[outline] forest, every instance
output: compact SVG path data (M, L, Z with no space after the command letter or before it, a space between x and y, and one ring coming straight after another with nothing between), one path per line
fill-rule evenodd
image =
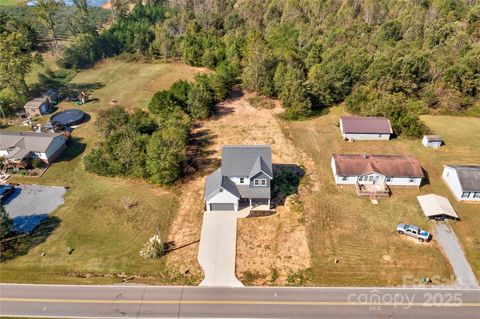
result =
M427 0L415 1L383 0L379 1L313 0L230 1L226 0L186 1L165 1L149 1L146 5L138 4L129 12L123 12L113 26L101 34L79 35L63 53L60 64L68 68L88 67L103 57L120 56L125 59L170 60L180 59L187 64L214 68L221 64L237 65L241 70L239 74L243 88L263 96L279 98L283 103L286 118L299 119L311 116L332 105L346 101L347 110L355 114L388 116L392 119L399 135L417 137L426 130L418 120L418 114L430 113L480 115L478 99L480 80L480 5L476 1L460 0Z

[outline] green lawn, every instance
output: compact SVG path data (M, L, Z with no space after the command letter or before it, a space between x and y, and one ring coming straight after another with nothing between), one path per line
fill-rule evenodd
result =
M12 6L25 5L26 1L24 0L0 0L0 6Z
M90 91L101 100L96 103L88 103L81 107L93 117L90 121L73 132L73 142L59 162L53 164L41 178L12 178L10 182L52 185L64 185L70 188L65 197L65 203L43 224L30 236L20 240L17 251L2 255L7 261L1 263L0 282L38 282L107 283L120 281L120 274L125 273L135 277L135 281L163 283L188 283L191 278L177 275L173 269L167 269L163 261L146 261L138 255L142 245L159 229L164 240L168 240L168 230L178 206L178 192L175 188L168 190L138 180L99 177L88 173L82 168L82 158L97 141L94 121L98 110L110 107L110 101L113 97L129 108L146 107L147 102L156 90L169 87L177 79L192 79L197 69L180 64L166 65L132 64L109 61L90 70L82 71L72 80L73 84L87 86L94 82L100 89ZM125 208L123 203L127 200L138 204L130 209ZM60 109L75 107L74 103L62 102ZM75 248L71 255L67 254L67 247ZM46 255L41 257L43 251Z
M416 278L438 276L447 280L452 274L449 264L435 241L428 244L419 244L396 234L395 229L396 224L402 222L415 224L433 231L433 222L427 221L421 212L415 196L435 192L449 198L463 221L453 225L466 250L467 256L478 277L480 277L480 219L478 215L480 206L473 204L460 204L455 201L441 180L442 165L448 163L479 163L480 155L480 142L471 136L480 136L480 119L463 117L427 116L423 118L432 131L444 137L446 145L438 150L424 148L419 140L396 139L389 141L368 141L351 143L342 141L339 129L335 125L343 111L339 106L331 109L329 114L308 121L288 123L287 133L297 146L307 152L317 165L313 177L319 181L320 189L305 200L309 245L312 255L311 282L317 285L402 285L403 276L412 276ZM387 199L380 199L379 205L374 205L366 198L357 198L353 187L338 187L334 185L330 164L330 153L361 153L366 152L372 154L410 154L420 160L430 179L430 184L423 186L420 190L392 187L393 196ZM338 259L339 263L334 263L334 259Z

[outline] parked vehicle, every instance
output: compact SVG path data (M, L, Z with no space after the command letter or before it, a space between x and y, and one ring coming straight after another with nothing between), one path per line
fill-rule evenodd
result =
M14 192L15 188L11 185L7 184L2 184L4 185L0 185L0 202L2 202L2 203Z
M398 224L397 227L397 232L400 234L404 234L412 237L417 239L421 242L428 241L430 238L430 233L424 230L422 230L418 227L413 225L405 224Z

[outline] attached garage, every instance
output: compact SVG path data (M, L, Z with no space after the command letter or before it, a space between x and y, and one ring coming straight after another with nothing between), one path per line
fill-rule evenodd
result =
M235 211L235 205L232 203L210 203L210 211Z

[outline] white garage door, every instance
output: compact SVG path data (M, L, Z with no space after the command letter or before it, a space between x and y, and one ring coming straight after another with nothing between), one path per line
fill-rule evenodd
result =
M232 203L211 203L210 206L210 210L213 211L234 211L234 204Z

